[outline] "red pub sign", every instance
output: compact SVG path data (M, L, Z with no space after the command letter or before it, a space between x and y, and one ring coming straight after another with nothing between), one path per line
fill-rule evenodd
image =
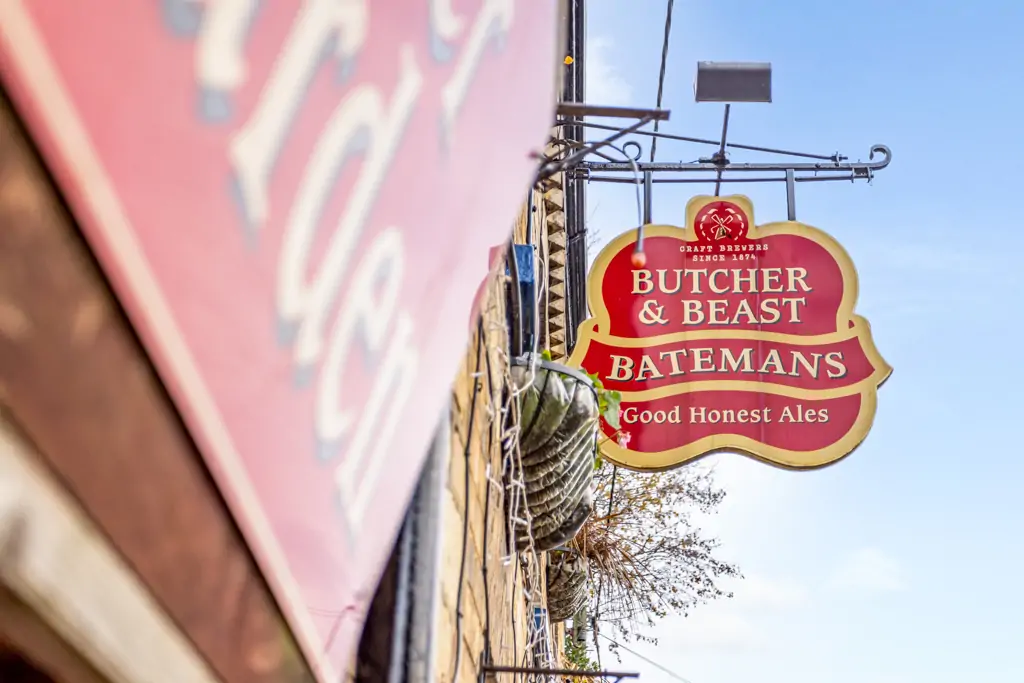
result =
M874 347L868 322L854 312L858 290L857 275L848 254L830 235L795 220L754 226L752 204L745 196L692 198L686 209L687 227L645 226L645 265L633 266L636 230L625 233L609 244L596 259L588 282L592 317L582 324L571 362L597 375L607 389L622 392L619 433L605 423L602 427L609 439L602 452L620 465L641 470L670 468L719 450L737 450L772 464L793 468L812 468L830 464L850 453L867 436L875 416L877 389L892 371Z
M491 246L506 239L537 167L529 152L544 146L552 122L557 69L558 3L554 0L0 0L0 76L166 383L320 681L339 681L355 649L366 612L448 397L467 340L465 323Z

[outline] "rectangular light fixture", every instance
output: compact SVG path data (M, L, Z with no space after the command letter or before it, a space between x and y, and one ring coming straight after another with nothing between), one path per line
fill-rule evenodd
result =
M771 63L737 62L705 62L698 62L696 79L694 85L696 102L738 103L768 103L772 102L771 87Z

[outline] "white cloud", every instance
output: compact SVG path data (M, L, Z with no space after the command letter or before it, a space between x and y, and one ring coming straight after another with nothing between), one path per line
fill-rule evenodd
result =
M852 553L833 576L829 584L836 588L846 590L878 592L894 592L904 590L907 586L903 568L897 561L878 548L866 547Z
M669 617L663 625L658 629L659 649L692 650L746 650L766 645L766 638L747 617L735 611L714 609L706 605L689 617Z
M779 643L778 624L788 624L788 616L809 603L809 594L803 587L791 581L770 579L758 574L741 580L731 581L722 587L733 590L735 596L698 607L690 616L670 615L647 633L659 637L658 651L702 651L733 652L778 647Z
M906 676L898 674L872 674L870 675L865 675L863 679L869 680L873 683L911 683L911 679Z
M992 254L965 248L961 245L896 242L891 241L884 244L873 242L860 247L863 262L871 263L873 268L898 269L902 271L916 271L924 273L936 273L957 274L966 276L984 274L992 271Z
M727 492L725 499L714 514L700 519L700 526L710 535L718 538L731 549L723 551L723 557L728 557L732 550L759 543L769 528L774 536L783 538L790 524L792 511L801 509L804 495L799 489L799 479L790 472L767 466L748 457L734 453L724 453L710 456L701 463L713 468L716 485Z
M733 586L734 600L737 606L746 610L759 609L781 610L797 608L808 605L810 601L810 596L806 589L797 583L787 580L776 580L757 575L748 575Z
M624 106L630 104L632 97L632 89L630 84L612 64L609 54L612 44L608 39L600 37L593 37L588 40L587 48L585 77L586 101L591 104L610 106Z

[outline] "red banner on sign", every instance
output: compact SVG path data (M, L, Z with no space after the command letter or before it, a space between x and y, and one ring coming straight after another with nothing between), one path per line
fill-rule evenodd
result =
M643 267L634 266L636 230L620 236L599 254L590 276L590 304L595 316L582 324L571 362L598 376L606 389L622 392L621 431L602 425L610 440L603 449L608 457L630 468L653 469L674 466L717 450L739 450L779 465L815 468L847 455L866 436L874 416L877 388L892 371L875 349L867 321L853 313L858 289L855 270L843 248L824 232L793 221L753 227L753 207L744 196L726 198L696 197L687 206L689 230L667 226L646 226L644 243L646 258Z
M475 289L484 277L487 249L507 236L536 167L528 152L543 146L551 124L556 73L557 3L504 0L304 0L295 2L214 0L7 0L0 3L0 64L4 86L13 97L160 370L320 678L336 682L354 650L367 607L443 409L466 339L465 322Z

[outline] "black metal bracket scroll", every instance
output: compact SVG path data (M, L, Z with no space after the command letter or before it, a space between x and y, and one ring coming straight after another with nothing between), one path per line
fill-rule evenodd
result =
M602 106L564 102L558 105L556 126L573 126L594 127L583 122L583 117L602 117L626 119L636 119L636 122L624 128L608 126L603 128L614 132L604 139L585 143L581 148L575 149L566 156L559 158L541 157L541 163L537 176L538 182L560 172L575 168L584 161L587 156L599 152L601 148L611 145L617 140L627 135L640 132L640 128L655 121L668 121L671 112L661 109L643 109Z
M547 154L536 153L539 164L534 181L534 187L543 188L550 179L562 172L566 172L565 197L564 201L566 221L566 270L570 278L566 285L566 338L567 352L574 347L577 328L586 316L585 277L587 266L583 219L586 204L584 192L586 182L578 180L571 172L592 155L607 159L602 150L622 150L614 143L625 136L639 132L646 124L669 120L670 112L661 108L648 109L592 105L583 102L582 77L579 44L571 39L570 56L574 55L570 75L566 85L566 99L557 106L555 127L563 133L552 140L554 149ZM610 133L604 140L584 142L583 137L587 129L586 118L633 119L633 123L624 127L608 126ZM582 3L577 0L572 5L580 12ZM577 24L583 20L578 15ZM577 25L577 33L583 29Z

